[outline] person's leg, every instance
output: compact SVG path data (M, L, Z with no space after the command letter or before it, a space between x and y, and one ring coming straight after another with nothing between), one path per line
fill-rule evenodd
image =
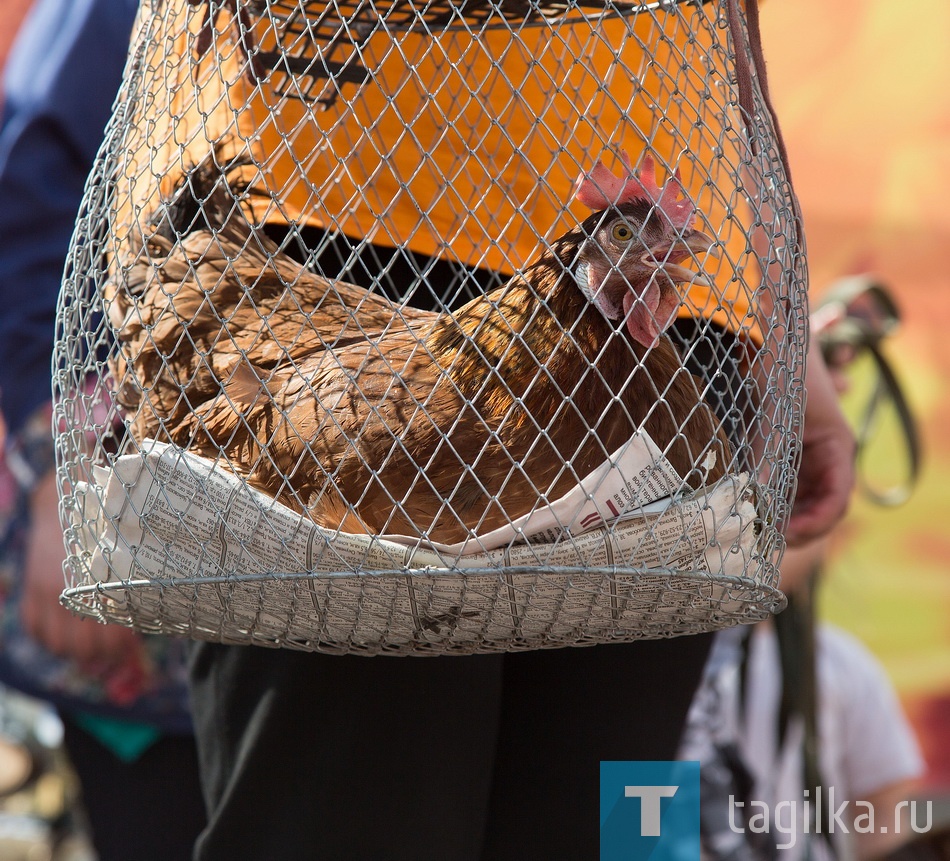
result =
M480 854L497 730L502 661L500 656L413 658L334 656L200 643L194 646L191 669L193 700L205 792L210 813L209 826L197 844L195 861L233 861L238 858L275 859L282 861L476 861Z
M62 714L65 749L80 782L83 804L99 861L187 861L191 856L194 842L207 820L199 781L195 739L190 736L163 736L131 762L123 761L66 714Z
M710 646L710 634L672 639L506 655L503 705L485 848L481 861L523 861L527 858L593 859L599 856L599 763L603 760L674 760L685 719Z

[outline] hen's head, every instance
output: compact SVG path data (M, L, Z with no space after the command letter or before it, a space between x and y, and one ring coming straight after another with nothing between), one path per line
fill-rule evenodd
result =
M681 265L686 260L709 251L714 242L709 236L693 228L695 209L691 201L681 195L682 189L677 174L661 189L656 184L654 161L647 155L637 176L623 154L629 176L618 178L601 162L579 182L577 199L597 211L580 226L586 238L580 245L573 270L578 286L585 295L609 320L625 320L630 336L645 347L654 346L663 331L673 322L680 300L676 285L686 283L712 286L706 277Z

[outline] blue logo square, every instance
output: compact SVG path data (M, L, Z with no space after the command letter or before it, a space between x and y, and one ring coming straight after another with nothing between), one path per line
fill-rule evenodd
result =
M601 761L600 769L600 861L700 861L700 764L696 762L636 761Z

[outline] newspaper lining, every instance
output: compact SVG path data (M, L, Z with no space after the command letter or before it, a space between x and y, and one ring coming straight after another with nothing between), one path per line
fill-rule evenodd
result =
M609 630L642 623L645 609L666 603L670 608L718 606L728 589L715 578L744 577L756 549L757 525L752 486L747 474L729 476L682 499L672 494L683 482L647 434L639 434L564 496L501 528L454 545L431 544L417 537L356 535L322 528L305 516L255 489L219 463L149 440L139 453L118 457L111 468L94 467L94 483L78 483L72 533L79 547L78 560L86 583L127 583L119 598L140 610L155 596L136 592L136 582L194 584L197 603L207 605L205 626L214 626L226 603L228 627L272 631L278 639L301 622L301 593L306 595L305 629L291 634L329 642L398 643L452 639L500 642L514 638L584 636L580 628ZM678 571L704 575L665 596L662 588ZM199 606L186 611L190 626L203 617ZM225 603L215 591L223 583L229 589Z

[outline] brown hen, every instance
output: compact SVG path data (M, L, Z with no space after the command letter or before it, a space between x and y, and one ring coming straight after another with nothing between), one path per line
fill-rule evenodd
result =
M350 532L422 534L447 544L495 528L562 494L644 427L692 488L721 476L731 457L728 442L664 331L679 305L676 283L704 280L679 264L711 247L711 238L691 228L694 212L673 181L657 189L648 159L640 176L616 180L601 165L580 185L578 198L599 210L543 250L537 259L503 286L478 297L455 312L437 314L397 306L360 288L318 278L255 236L234 207L204 206L222 226L191 231L177 247L159 233L143 244L157 265L143 257L130 269L128 294L117 290L110 299L124 356L115 373L135 375L121 390L123 404L135 412L134 435L167 438L199 455L225 455L231 468L291 506L305 506L317 524ZM699 467L711 451L716 455L709 474Z

